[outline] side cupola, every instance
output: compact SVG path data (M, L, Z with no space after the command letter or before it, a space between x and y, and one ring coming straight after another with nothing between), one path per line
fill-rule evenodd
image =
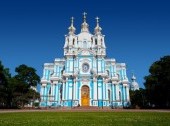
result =
M71 17L71 24L68 29L68 34L66 35L65 36L64 53L64 55L71 55L75 52L75 48L77 48L77 37L75 33L76 29L74 26L74 17Z

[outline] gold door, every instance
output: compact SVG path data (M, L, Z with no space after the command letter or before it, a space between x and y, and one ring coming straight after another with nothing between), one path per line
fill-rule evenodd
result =
M81 105L84 106L89 106L89 94L90 96L89 91L89 87L85 85L83 87L82 85L81 94Z

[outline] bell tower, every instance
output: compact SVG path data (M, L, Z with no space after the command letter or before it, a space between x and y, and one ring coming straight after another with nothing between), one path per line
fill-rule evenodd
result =
M65 39L64 52L64 56L71 55L73 55L76 50L77 46L77 38L75 34L76 28L74 26L74 17L71 17L71 24L69 28L68 27L68 31L69 31L67 35L65 35Z
M99 24L99 19L100 18L96 17L96 27L94 29L94 36L92 38L93 42L92 43L92 47L93 49L96 53L96 55L105 56L106 56L106 51L105 40L104 39L105 35L102 35L101 30L102 32L102 29Z

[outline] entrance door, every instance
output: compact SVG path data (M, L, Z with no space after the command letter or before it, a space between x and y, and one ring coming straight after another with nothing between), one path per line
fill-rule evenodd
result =
M89 91L89 87L85 85L83 87L82 85L81 92L81 105L84 106L89 106L89 95L90 95Z

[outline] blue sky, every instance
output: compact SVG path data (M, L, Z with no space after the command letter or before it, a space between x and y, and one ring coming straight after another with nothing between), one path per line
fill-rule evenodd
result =
M134 72L141 87L143 88L144 76L148 75L148 70L151 64L155 61L166 55L170 55L170 2L163 0L146 0L133 0L135 1L127 0L62 0L49 1L27 0L5 0L0 2L0 59L5 67L8 67L13 75L15 74L15 67L24 64L33 67L37 70L38 75L42 77L43 63L48 62L53 62L54 58L63 56L64 35L68 33L67 29L70 24L70 18L71 16L75 17L75 26L77 30L76 33L80 33L80 26L82 22L82 13L87 11L87 21L90 26L90 30L92 33L95 26L95 17L100 16L100 25L103 29L102 33L105 34L105 41L107 48L107 57L114 58L119 62L125 62L127 65L127 72L130 79L131 73Z

